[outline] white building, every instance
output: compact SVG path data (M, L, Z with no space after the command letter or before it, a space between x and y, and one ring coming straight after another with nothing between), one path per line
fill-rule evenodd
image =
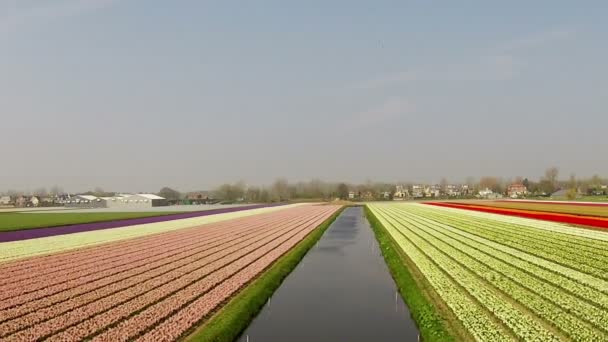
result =
M1 197L0 198L0 205L7 206L11 204L11 197L9 196L3 196Z
M40 203L40 199L38 197L34 196L32 196L29 201L33 207L38 207Z
M422 185L413 185L412 188L412 196L415 198L420 198L424 197L424 186Z
M409 195L409 191L404 187L406 186L398 185L397 185L395 189L395 193L393 195L393 200L397 200L395 201L401 200L405 200Z
M501 195L503 194L495 193L491 190L492 189L487 188L483 190L478 191L480 192L479 193L478 197L488 199L496 199L504 197Z
M131 208L135 209L140 208L146 208L162 206L167 206L168 204L166 199L162 197L152 194L136 194L132 195L126 194L122 194L118 196L104 198L105 203L107 207L112 208Z
M64 204L66 207L85 208L99 208L106 207L104 200L98 197L91 195L74 195L64 200Z
M165 198L152 194L122 194L112 197L98 197L90 195L79 195L71 196L65 203L65 207L96 208L130 208L135 209L155 207L168 205Z

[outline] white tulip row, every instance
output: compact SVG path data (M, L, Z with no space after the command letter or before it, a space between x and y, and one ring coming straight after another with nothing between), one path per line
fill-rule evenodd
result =
M508 337L509 333L503 331L505 326L520 340L553 340L567 338L577 340L608 340L608 283L593 273L580 271L599 270L583 263L576 256L560 257L559 253L573 252L565 246L558 244L552 249L549 243L540 243L541 238L534 236L534 229L538 230L540 236L550 241L547 226L540 228L522 221L516 223L522 231L517 234L509 234L508 223L498 219L503 217L491 214L485 216L473 215L470 219L465 211L412 204L370 204L370 208L407 254L431 283L430 278L448 277L441 284L454 283L477 301L477 305L487 310L484 314L488 319L501 321L505 325L497 329L496 324L489 326L492 333L501 332L501 336ZM440 295L467 329L477 327L476 331L470 333L479 340L491 340L470 314L458 313L453 309L455 298L462 300L462 294ZM573 239L578 239L588 247L594 248L582 235L572 235ZM419 260L427 260L426 268L419 266ZM540 242L531 244L526 239ZM602 260L600 255L594 262ZM603 239L598 239L599 244L603 243ZM472 307L478 312L480 307Z
M496 323L477 302L459 286L429 258L414 245L396 230L391 224L387 222L386 218L376 214L379 220L416 266L420 272L424 275L435 291L458 318L462 324L475 339L479 341L509 341L513 339L511 333L501 325Z
M574 250L579 253L583 253L588 257L608 262L608 242L604 241L565 234L536 228L522 224L518 224L506 222L491 218L468 215L468 212L464 212L456 213L443 210L436 210L437 216L446 217L453 219L459 219L468 223L474 223L478 225L495 229L503 234L507 234L510 236L521 237L563 248ZM425 209L433 209L428 206L423 207L413 206L411 212L417 212Z
M489 223L480 219L464 219L447 215L441 215L441 208L434 209L434 207L429 210L423 210L422 213L430 214L464 230L491 240L523 251L550 260L557 262L563 265L575 268L600 278L608 280L608 257L603 257L600 253L593 255L584 251L578 246L567 247L563 245L551 241L550 237L540 235L532 237L527 237L518 233L519 227L512 227L510 232L505 227L505 223L495 220Z
M514 224L520 224L552 232L560 233L572 236L598 240L604 242L608 242L608 234L602 231L579 228L560 223L513 216L509 216L491 213L471 211L466 214L472 217L474 217L493 219ZM442 209L446 211L452 212L460 215L464 210L460 209L443 207ZM426 207L426 205L420 204L412 204L419 207Z
M564 259L564 252L557 249L539 245L535 247L524 247L513 243L504 238L500 234L492 233L488 234L478 228L476 223L466 224L462 224L450 219L448 219L443 222L456 229L461 234L468 237L479 239L492 247L507 251L525 260L529 261L533 260L537 263L547 264L546 268L552 271L569 276L570 278L583 284L591 286L602 292L608 294L608 281L602 278L603 274L598 270L592 268L584 264L582 260L578 263L569 259ZM426 215L432 216L436 209L431 207ZM576 259L576 254L570 257Z
M565 332L575 340L600 340L608 337L608 312L569 293L556 286L546 283L530 274L488 254L483 253L444 234L440 228L436 228L434 222L428 223L416 216L403 211L392 211L392 215L405 229L410 229L412 233L427 241L438 250L454 259L473 272L478 276L502 291L538 316L544 319Z
M442 234L451 237L459 242L470 246L477 250L501 260L530 274L544 282L550 283L559 287L565 290L565 292L573 294L585 301L593 303L604 310L608 310L608 295L592 287L579 282L578 279L582 279L585 275L575 270L565 269L560 265L538 258L529 255L494 243L490 241L461 231L456 228L428 218L430 215L419 216L420 220L430 223L437 229L441 229ZM569 272L559 273L560 269L564 271L569 270Z

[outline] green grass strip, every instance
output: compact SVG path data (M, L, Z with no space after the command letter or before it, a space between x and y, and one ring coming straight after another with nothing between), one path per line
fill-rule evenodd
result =
M316 243L344 209L344 206L326 220L293 248L279 259L266 271L249 285L243 289L221 309L186 339L190 341L217 342L227 342L236 340L261 310L275 291L298 264L306 254Z
M94 223L112 221L116 220L162 216L183 213L176 211L159 211L157 212L113 212L91 213L72 213L68 212L64 213L30 213L26 212L6 213L0 213L0 232L4 232L40 228L53 227L89 223Z
M387 265L403 299L406 303L424 341L453 341L457 338L449 332L443 318L421 288L407 265L405 260L406 256L399 252L399 248L381 223L367 206L365 206L365 213L378 241L382 254Z

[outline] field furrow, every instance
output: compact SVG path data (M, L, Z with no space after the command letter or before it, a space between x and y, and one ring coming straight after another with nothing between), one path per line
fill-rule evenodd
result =
M567 226L568 232L562 229L562 225L523 219L503 219L497 215L476 212L470 216L468 211L450 208L434 207L417 204L369 204L370 209L408 256L414 261L419 258L421 253L478 302L484 310L482 314L492 320L497 319L521 340L608 340L608 283L605 279L605 255L602 249L608 235L587 234L583 229ZM452 311L477 340L490 340L477 332L465 324L467 313ZM442 288L431 281L430 273L420 269L435 289ZM453 309L453 297L441 296L448 306ZM572 245L567 243L567 236L572 236Z
M0 289L7 288L0 312L0 338L10 340L37 340L41 339L74 340L93 337L101 333L115 340L119 337L111 331L137 331L127 335L134 337L155 327L207 293L223 286L223 282L248 270L249 278L238 276L242 281L236 288L231 280L231 291L225 292L229 296L265 268L259 260L270 263L294 245L337 210L338 206L302 206L277 212L212 224L197 228L190 228L119 242L122 248L112 248L107 244L54 256L41 256L41 262L31 259L13 262L27 268L32 268L53 276L46 284L42 276L37 285L21 283L34 277L0 285ZM18 268L9 264L4 268L17 272ZM97 266L91 261L97 256L100 262ZM140 250L137 256L132 252L136 249ZM26 288L20 290L17 284ZM76 272L68 272L71 267Z
M12 284L1 287L3 291L3 301L0 305L0 309L6 308L49 295L98 280L104 282L112 281L113 277L137 268L151 269L157 263L161 264L168 262L170 258L177 255L178 259L185 252L189 252L195 248L212 248L229 240L256 230L258 226L264 225L266 221L258 222L251 222L251 228L239 229L240 225L220 225L219 232L208 236L207 227L199 230L200 235L190 235L188 241L193 242L180 247L181 237L176 244L173 249L169 249L161 242L173 239L172 236L156 240L156 244L150 244L140 250L136 258L126 255L122 255L109 264L118 266L109 267L106 263L99 263L103 266L95 265L89 265L85 271L77 271L54 274L51 279L45 277L32 283L28 283L16 288ZM278 217L276 222L287 217ZM78 261L75 261L75 268L78 269ZM224 226L226 230L222 232Z

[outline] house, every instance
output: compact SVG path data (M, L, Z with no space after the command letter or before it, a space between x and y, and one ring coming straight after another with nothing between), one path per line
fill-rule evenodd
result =
M507 188L507 195L512 198L515 198L525 196L528 192L527 188L524 184L520 183L512 183L514 184L510 184Z
M441 193L441 189L440 185L432 185L430 186L425 188L424 194L425 192L425 197L440 197Z
M213 199L209 192L203 191L198 191L196 192L191 192L186 194L185 199L191 203L194 204L205 204L213 200Z
M29 198L25 196L19 196L15 201L15 206L20 207L26 207L29 202Z
M390 200L391 194L389 191L384 191L382 194L382 196L383 198L388 200L389 198Z
M38 207L40 204L40 200L37 196L33 196L29 199L29 203L25 206L32 207Z
M420 198L424 197L424 190L425 190L423 185L413 185L412 188L412 197L416 198Z
M367 201L371 201L375 199L375 197L372 191L366 191L362 193L362 199Z
M445 191L447 196L453 197L460 196L461 194L459 187L459 186L451 184L448 184L446 187Z
M1 197L0 198L0 206L8 206L12 204L12 201L10 196L3 196Z
M499 199L503 197L503 195L499 193L494 193L491 189L487 188L483 190L480 190L478 196L479 198L490 199Z
M349 191L348 195L348 199L355 199L356 195L355 191Z
M395 189L395 193L393 195L393 200L405 200L408 196L409 198L409 193L405 186L399 185L397 185Z

